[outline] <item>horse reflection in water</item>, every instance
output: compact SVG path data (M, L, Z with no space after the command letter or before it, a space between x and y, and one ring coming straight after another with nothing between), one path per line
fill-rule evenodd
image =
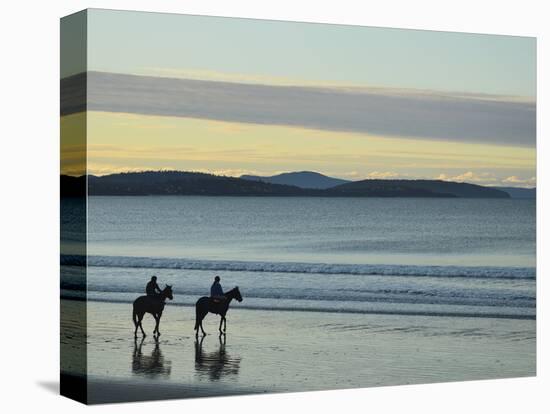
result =
M219 335L219 349L216 351L208 352L204 352L202 347L205 336L195 342L195 371L198 376L206 376L212 381L217 381L226 376L234 376L239 373L241 358L239 357L232 357L226 353L225 346L225 335Z
M142 346L145 338L142 338L138 345L137 339L134 340L134 346L132 362L132 370L133 374L150 378L166 378L170 376L171 372L171 361L165 360L160 349L158 338L155 338L155 345L150 355L144 355L142 351Z

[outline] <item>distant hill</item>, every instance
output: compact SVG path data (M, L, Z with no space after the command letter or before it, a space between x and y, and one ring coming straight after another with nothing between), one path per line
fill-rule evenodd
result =
M122 173L98 177L88 176L88 194L93 195L201 195L224 196L292 196L303 195L303 190L297 187L242 180L238 178L212 175L203 173L172 171L150 171L146 172Z
M259 181L194 172L168 171L146 171L148 172L121 173L98 177L99 176L88 175L88 194L93 196L98 195L115 195L120 196L143 195L194 195L217 196L268 196L361 197L424 197L509 198L508 193L492 188L470 184L432 180L366 180L342 184L326 189L302 188L295 186L268 183ZM66 197L84 194L86 177L75 177L61 176L61 196Z
M536 188L525 188L505 187L491 187L503 191L509 194L511 198L518 199L536 199Z
M265 176L243 175L240 178L245 180L267 182L268 183L286 185L290 185L302 188L313 189L326 189L349 182L351 181L330 177L316 172L306 171L299 172L284 173L272 176Z
M449 197L472 198L509 198L510 196L506 192L487 187L467 183L463 183L435 180L403 180L369 179L340 185L330 190L350 195L355 194L363 196L376 196L380 193L390 194L395 197L418 193L417 196L430 197Z

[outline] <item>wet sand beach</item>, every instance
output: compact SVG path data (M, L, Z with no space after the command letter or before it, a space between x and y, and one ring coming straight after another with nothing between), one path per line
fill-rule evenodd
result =
M196 341L194 333L194 308L167 304L161 323L161 335L158 341L153 338L153 319L149 315L143 320L148 337L134 340L130 303L88 302L88 391L90 403L123 402L121 401L217 396L249 393L288 392L515 377L536 375L535 320L359 314L251 310L234 307L228 313L227 336L218 338L218 317L210 314L205 320L205 329L209 335Z

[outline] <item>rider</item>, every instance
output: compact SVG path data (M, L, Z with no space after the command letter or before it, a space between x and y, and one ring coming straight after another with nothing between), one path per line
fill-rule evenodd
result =
M215 276L215 278L210 290L211 296L211 298L215 300L216 301L222 301L226 299L221 285L220 282L220 278L219 276Z
M147 296L158 297L160 294L162 292L157 283L157 278L156 276L152 276L150 281L147 283L146 288L146 292Z

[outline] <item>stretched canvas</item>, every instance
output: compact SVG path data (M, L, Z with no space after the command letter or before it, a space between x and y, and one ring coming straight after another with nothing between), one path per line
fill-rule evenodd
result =
M532 376L536 374L536 42L535 38L91 9L61 18L61 394L87 404L245 394L290 392Z

